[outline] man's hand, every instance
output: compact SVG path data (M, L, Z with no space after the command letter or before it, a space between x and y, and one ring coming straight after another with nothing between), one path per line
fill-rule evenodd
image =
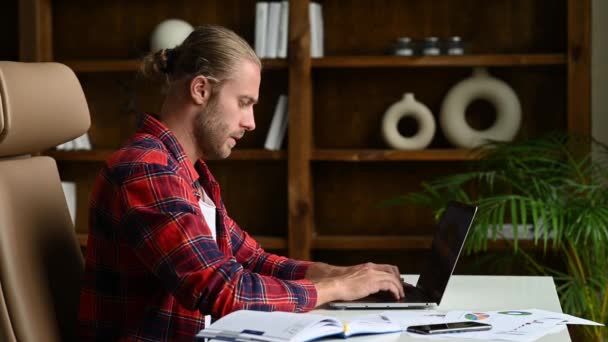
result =
M322 262L316 262L310 265L306 273L305 278L315 282L329 278L343 275L350 274L360 269L367 268L371 268L394 274L397 277L401 277L397 266L385 264L366 263L347 267L330 265Z
M310 268L306 275L307 278L313 280L317 289L317 306L336 300L354 300L359 299L380 291L390 291L396 299L404 297L404 291L397 266L368 263L349 267L338 267L325 264L319 265L315 264L311 265L312 273Z

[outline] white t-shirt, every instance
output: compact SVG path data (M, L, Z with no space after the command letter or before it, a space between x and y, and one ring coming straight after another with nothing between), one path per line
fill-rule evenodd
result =
M199 206L203 214L205 220L211 231L214 240L217 241L216 236L216 207L211 198L206 194L205 190L201 186L202 197L199 201Z

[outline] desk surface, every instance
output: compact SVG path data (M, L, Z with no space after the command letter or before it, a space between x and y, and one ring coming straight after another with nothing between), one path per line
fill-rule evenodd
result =
M534 308L557 312L562 312L554 283L552 277L494 276L452 276L449 283L440 306L432 308L439 311L462 310L492 311L494 310ZM347 340L339 339L334 341L395 341L424 341L429 339L411 337L406 334L387 334L352 337ZM385 310L333 310L319 309L312 312L337 317L351 317ZM546 342L562 342L571 341L567 329L565 329L558 333L547 335L537 341ZM405 280L415 285L418 275L404 275ZM451 341L478 341L480 340L458 339L453 335Z

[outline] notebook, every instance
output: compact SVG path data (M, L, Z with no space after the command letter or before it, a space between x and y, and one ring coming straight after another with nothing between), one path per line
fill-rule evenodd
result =
M440 220L432 244L431 253L426 266L421 273L416 286L409 285L404 283L405 297L397 300L388 292L382 292L354 301L338 301L329 303L329 308L340 309L358 309L415 308L439 305L441 301L464 244L478 207L455 202L450 202Z

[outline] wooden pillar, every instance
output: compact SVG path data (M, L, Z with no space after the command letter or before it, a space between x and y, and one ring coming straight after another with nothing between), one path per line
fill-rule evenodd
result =
M52 36L52 0L19 0L19 58L21 61L32 62L53 61Z
M288 224L288 248L290 257L303 260L310 260L310 252L314 228L313 203L313 198L310 161L312 148L312 97L310 43L310 33L308 15L302 15L308 13L309 0L291 0L289 7L289 60L289 114L288 177L288 199L289 203Z
M587 135L591 133L591 61L591 0L568 0L568 21L567 56L568 80L567 99L568 127L569 132L583 134Z

